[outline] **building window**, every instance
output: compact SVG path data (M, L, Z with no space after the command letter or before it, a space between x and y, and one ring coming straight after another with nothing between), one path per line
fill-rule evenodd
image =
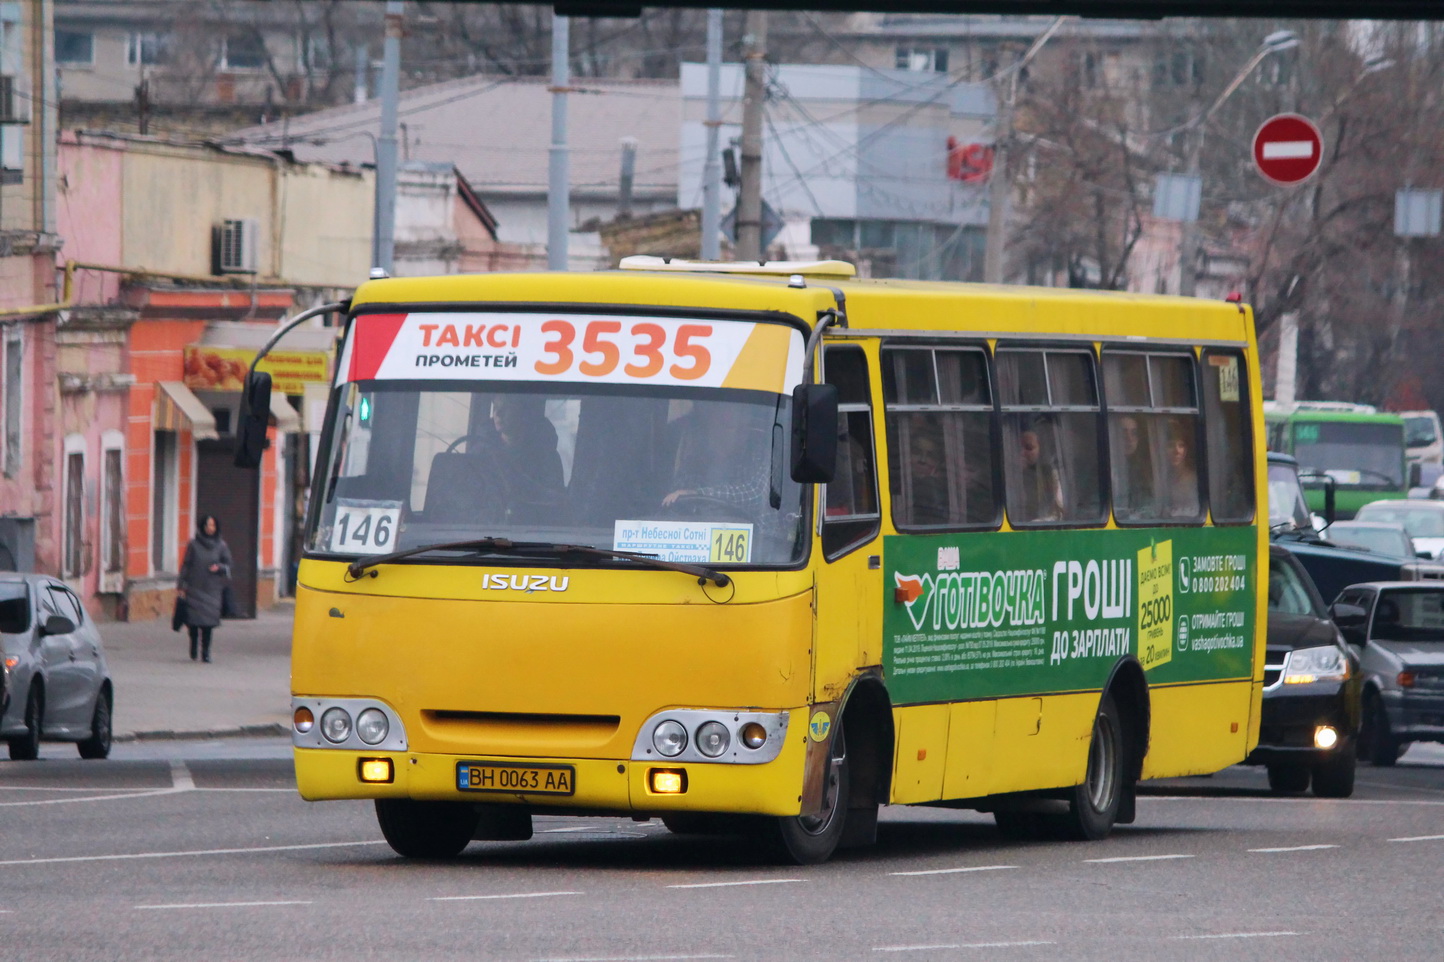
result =
M896 68L919 72L934 72L945 73L948 69L948 49L939 47L898 47L896 51Z
M223 40L221 63L221 69L230 70L247 70L263 68L268 61L264 41L258 33L253 31L228 35Z
M131 65L154 65L160 63L164 55L164 39L159 33L131 33L128 38L127 57L127 63Z
M85 481L85 438L81 435L70 435L65 440L64 449L65 453L63 487L64 494L62 576L68 578L74 578L83 574L84 551L85 501L84 497Z
M1153 71L1153 87L1158 88L1180 88L1200 85L1203 81L1204 67L1202 54L1188 50L1162 51L1155 56Z
M325 36L312 35L305 38L305 42L300 46L304 53L304 59L303 68L309 70L329 70L335 64L329 39Z
M91 32L56 29L55 34L55 57L57 64L69 66L85 66L94 64L94 38Z
M124 442L123 435L118 431L106 431L102 438L101 556L102 560L101 592L123 592L126 548L124 474L123 470Z
M175 554L178 540L179 504L179 450L177 433L172 431L155 431L151 478L152 500L151 506L152 572L174 572L178 570Z
M21 330L17 325L7 328L0 346L0 350L3 354L3 366L0 370L0 418L3 422L3 438L0 438L0 464L6 477L14 477L20 472L22 459L21 436L23 402L22 375L23 342L21 338Z

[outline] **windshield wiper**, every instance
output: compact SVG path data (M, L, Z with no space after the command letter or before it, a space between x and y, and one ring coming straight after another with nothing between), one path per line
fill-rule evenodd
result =
M731 583L730 576L702 565L680 562L668 562L650 555L599 548L588 545L563 544L552 542L518 542L502 538L488 537L483 538L426 545L357 560L348 565L347 573L353 581L376 566L427 552L448 550L524 554L582 555L587 557L623 559L658 568L697 576L699 585L711 580L717 587L724 587ZM369 576L376 577L378 572L372 569Z

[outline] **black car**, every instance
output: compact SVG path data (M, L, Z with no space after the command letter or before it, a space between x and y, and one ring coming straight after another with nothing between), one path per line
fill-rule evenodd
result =
M1329 617L1321 597L1301 564L1286 547L1273 543L1270 547L1267 649L1259 743L1246 762L1266 765L1271 790L1282 793L1302 793L1312 785L1315 796L1340 798L1352 795L1355 780L1356 744L1361 718L1361 678L1357 658Z

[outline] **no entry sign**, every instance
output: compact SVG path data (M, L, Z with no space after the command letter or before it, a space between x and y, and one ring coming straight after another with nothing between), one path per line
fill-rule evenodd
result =
M1322 137L1316 125L1306 118L1295 114L1280 114L1270 118L1261 125L1253 139L1253 157L1258 170L1267 179L1280 185L1294 185L1310 177L1320 166L1322 154Z

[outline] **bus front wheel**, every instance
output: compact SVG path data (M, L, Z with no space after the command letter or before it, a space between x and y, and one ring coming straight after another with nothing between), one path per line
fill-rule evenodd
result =
M772 824L772 840L777 853L782 860L801 865L822 863L832 855L843 836L851 793L851 784L844 732L840 724L832 740L827 777L822 804L818 812L812 815L791 816L776 818Z
M408 799L376 799L375 806L378 823L387 842L398 854L408 858L442 859L457 856L469 843L478 824L478 814L472 805L444 802L421 802Z
M1069 792L1069 812L1060 816L1061 835L1077 840L1096 840L1104 838L1110 833L1116 821L1123 794L1127 768L1123 719L1111 694L1105 694L1100 703L1093 730L1084 782Z

